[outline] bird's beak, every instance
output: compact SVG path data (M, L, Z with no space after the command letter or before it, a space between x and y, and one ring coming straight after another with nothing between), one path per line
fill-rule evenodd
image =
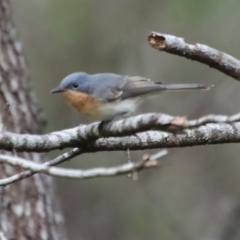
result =
M63 89L59 86L51 90L51 93L57 93L62 92L65 90Z

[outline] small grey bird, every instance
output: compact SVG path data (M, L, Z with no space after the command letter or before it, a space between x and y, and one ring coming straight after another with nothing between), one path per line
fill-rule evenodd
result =
M106 121L110 121L131 113L134 112L137 107L145 97L151 96L166 91L193 90L207 90L213 85L208 85L195 83L185 84L163 84L160 82L154 82L146 78L138 76L125 76L109 73L100 73L91 75L83 72L76 72L65 77L61 82L59 86L50 92L55 93L62 92L69 104L81 114L89 118Z

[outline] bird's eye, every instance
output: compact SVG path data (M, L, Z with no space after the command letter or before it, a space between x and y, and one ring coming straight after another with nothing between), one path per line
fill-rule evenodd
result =
M73 83L72 86L74 88L78 88L78 84L77 83Z

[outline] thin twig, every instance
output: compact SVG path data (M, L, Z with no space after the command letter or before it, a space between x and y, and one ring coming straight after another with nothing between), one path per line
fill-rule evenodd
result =
M240 121L240 113L235 114L230 116L222 115L216 115L212 114L204 116L198 119L192 120L187 121L184 125L183 127L186 128L193 128L209 123L231 123Z
M167 155L168 153L169 152L165 149L162 150L157 152L158 153L153 154L150 156L149 157L149 161L154 161L159 159Z
M134 163L129 163L122 165L114 167L106 168L96 168L85 170L67 169L63 168L51 167L49 165L36 163L17 157L2 155L0 155L0 162L8 164L14 166L18 166L24 169L27 169L31 171L31 174L38 173L44 173L48 175L58 177L84 179L88 178L103 177L107 177L120 175L129 173L133 171L140 171L144 169L153 168L157 167L158 163L156 159L148 158L138 162ZM168 151L163 150L162 154L157 156L158 158L166 155ZM2 181L1 183L2 186L12 183L14 181L6 183L6 180L3 185ZM5 180L6 179L1 180L1 181Z
M50 161L43 164L41 165L46 166L55 166L60 164L71 159L76 156L83 153L83 151L79 148L75 148L70 151L61 155ZM0 186L5 186L18 181L22 180L31 176L37 173L36 171L27 170L22 172L7 178L1 179L0 182Z

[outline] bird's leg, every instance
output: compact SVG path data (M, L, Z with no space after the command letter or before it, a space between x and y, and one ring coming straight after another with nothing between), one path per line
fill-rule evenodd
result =
M110 121L106 120L105 120L101 122L99 126L99 131L102 132L102 131L105 127Z
M120 113L115 116L110 120L105 120L100 123L99 127L99 131L105 130L103 129L109 124L115 121L122 119L123 115L127 114L129 112L122 112Z

